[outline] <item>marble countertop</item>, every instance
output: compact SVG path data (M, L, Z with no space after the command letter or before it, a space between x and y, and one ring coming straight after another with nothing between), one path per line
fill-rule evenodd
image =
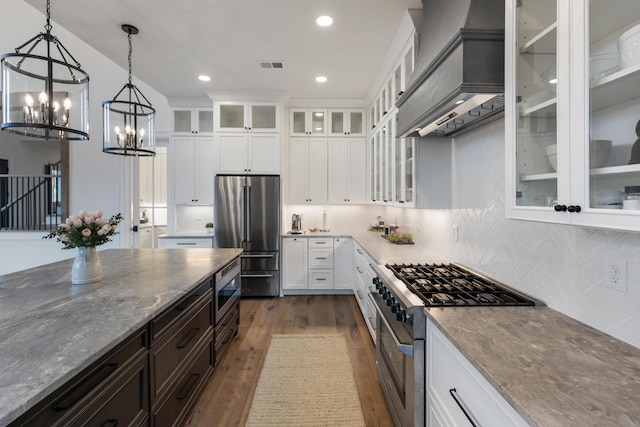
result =
M240 254L241 249L163 249L112 249L99 252L103 267L103 278L101 282L84 285L72 285L70 278L72 259L0 276L0 364L0 425L6 425L136 331L194 287ZM186 268L175 268L181 264Z
M640 349L634 347L546 306L516 307L430 308L425 310L437 326L479 371L532 426L598 426L640 426ZM323 234L353 237L377 263L434 263L451 262L414 245L395 245L381 238L379 234L363 230Z

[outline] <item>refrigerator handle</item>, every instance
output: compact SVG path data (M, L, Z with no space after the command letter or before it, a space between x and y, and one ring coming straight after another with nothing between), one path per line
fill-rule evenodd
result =
M244 189L244 197L245 201L244 206L244 222L245 232L244 241L250 244L251 240L251 202L250 204L251 196L251 186L244 186L243 191Z

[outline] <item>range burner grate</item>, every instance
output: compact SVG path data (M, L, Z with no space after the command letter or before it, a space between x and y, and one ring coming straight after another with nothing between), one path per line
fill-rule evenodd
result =
M529 306L536 305L536 301L503 285L455 264L397 264L393 265L386 265L394 274L399 279L428 306Z

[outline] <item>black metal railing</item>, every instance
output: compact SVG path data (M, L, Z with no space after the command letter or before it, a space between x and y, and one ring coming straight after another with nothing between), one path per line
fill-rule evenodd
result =
M58 164L48 165L49 174L36 176L26 175L0 175L0 230L32 231L54 229L61 222L61 177Z

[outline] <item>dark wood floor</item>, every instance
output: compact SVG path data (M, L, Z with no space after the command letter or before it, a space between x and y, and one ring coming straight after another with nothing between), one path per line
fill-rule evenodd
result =
M347 342L363 412L367 427L392 427L393 423L382 391L378 382L374 357L374 345L354 297L343 296L289 296L281 298L249 298L241 300L239 333L214 371L197 402L186 419L184 426L244 426L250 409L252 397L256 387L272 334L299 334L340 333L346 336Z

